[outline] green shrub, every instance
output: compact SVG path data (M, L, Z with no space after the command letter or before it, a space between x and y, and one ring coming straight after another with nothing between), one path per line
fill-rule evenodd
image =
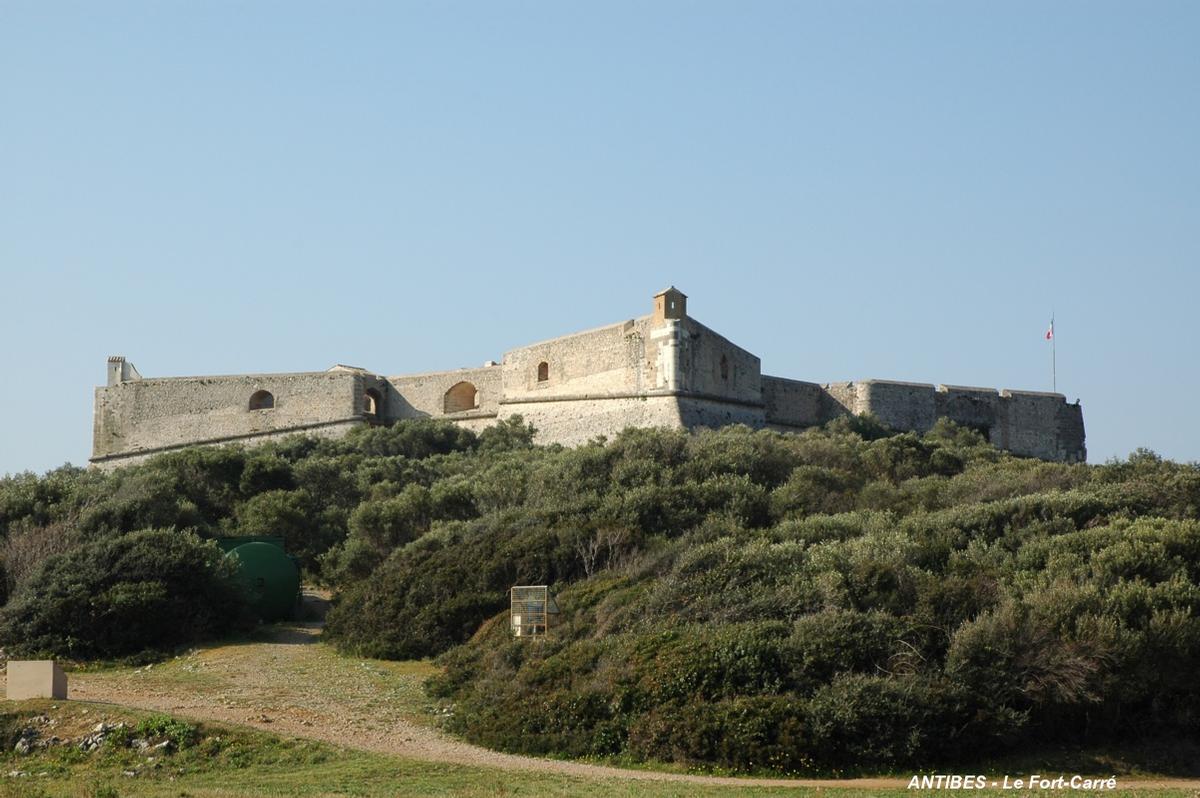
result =
M152 715L139 721L134 728L134 734L138 737L155 741L167 740L171 742L176 750L180 750L190 747L199 741L199 729L183 720L164 715Z
M806 717L811 742L809 750L813 760L835 768L858 769L866 765L873 768L912 767L921 763L952 760L989 737L1000 738L1011 730L995 718L981 729L969 697L947 682L916 676L894 678L880 675L841 674L817 691L808 703Z
M67 553L51 557L0 612L0 645L21 656L45 655L72 658L115 657L150 651L168 651L179 645L213 637L237 629L246 622L245 606L231 562L213 544L203 542L193 534L166 530L144 530L80 546Z
M332 523L306 492L294 490L270 490L255 495L237 507L237 534L248 536L278 536L284 539L286 549L298 558L305 567L313 567L318 557L345 536L344 528L336 520Z
M429 418L358 430L339 440L293 437L245 451L237 447L184 450L108 474L74 469L0 479L0 563L15 590L0 615L0 643L81 657L120 656L222 633L238 613L215 552L196 538L240 533L281 535L336 591L325 634L344 651L393 658L440 656L443 669L428 689L454 708L447 725L479 744L536 754L665 760L751 772L827 773L944 767L977 761L979 753L1028 752L1162 734L1200 740L1200 469L1143 452L1101 466L1047 463L1000 453L973 431L940 420L927 435L893 433L872 418L846 416L821 428L786 434L734 426L712 431L634 429L575 448L533 446L533 429L515 417L477 435ZM508 590L515 584L550 584L563 611L558 625L538 640L513 639L507 625Z

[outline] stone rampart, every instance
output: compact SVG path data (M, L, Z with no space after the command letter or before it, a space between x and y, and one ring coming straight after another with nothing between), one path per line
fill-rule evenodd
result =
M449 416L466 421L484 417L494 419L497 415L502 394L502 367L497 365L411 375L387 377L390 388L387 420L392 421L401 419Z
M677 397L670 394L651 395L630 393L625 395L615 394L580 395L569 397L549 397L506 401L502 406L501 417L519 415L538 430L536 440L540 443L558 443L570 446L578 445L602 435L610 438L628 427L662 427L678 429L684 426Z
M342 421L327 422L291 427L271 432L263 432L197 440L151 448L140 449L134 452L121 452L100 456L94 456L88 460L90 465L104 470L140 463L159 455L181 450L193 446L252 445L281 440L293 435L302 435L315 437L336 439L345 435L353 429L364 424L363 420L355 418Z
M753 403L763 403L760 358L739 347L704 325L688 317L679 321L678 383L676 389L688 392L718 396Z
M364 377L356 372L315 372L307 373L147 379L133 380L95 389L93 461L150 451L159 451L204 441L215 443L249 439L300 430L360 423L364 422Z
M559 397L588 394L620 394L646 391L657 387L657 365L649 355L650 317L643 317L537 343L506 352L503 362L503 394L507 399Z
M357 424L440 417L476 431L518 413L538 429L538 441L576 445L600 435L611 436L628 427L701 428L735 424L791 430L822 424L844 414L872 414L892 429L925 432L941 417L980 431L993 443L1017 454L1061 461L1086 459L1082 410L1056 394L881 380L820 384L762 375L760 359L686 314L686 296L673 287L655 296L654 314L517 348L506 353L501 364L386 378L348 365L311 373L146 379L121 356L108 359L107 386L96 389L93 464L130 462L187 445L257 442L296 432L339 436Z
M832 398L826 388L819 384L763 375L761 379L762 396L765 409L765 419L767 424L787 428L802 428L821 424L833 415Z
M867 380L857 384L857 413L870 412L886 425L895 429L923 432L931 428L936 420L935 387L930 384L880 380Z
M939 385L934 395L935 416L948 418L962 425L967 426L990 435L1003 421L1004 412L999 392L993 388L985 388Z
M1084 462L1086 457L1082 411L1078 404L1068 404L1062 394L1007 390L999 392L1005 410L1003 424L992 442L1016 454L1044 459L1072 462Z

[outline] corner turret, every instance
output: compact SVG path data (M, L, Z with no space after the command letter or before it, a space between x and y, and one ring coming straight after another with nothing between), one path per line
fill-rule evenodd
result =
M659 326L667 320L678 320L686 317L686 304L687 296L673 286L671 286L655 295L654 300L653 326Z
M127 381L143 379L135 367L122 356L117 355L108 357L107 364L107 386L111 387Z

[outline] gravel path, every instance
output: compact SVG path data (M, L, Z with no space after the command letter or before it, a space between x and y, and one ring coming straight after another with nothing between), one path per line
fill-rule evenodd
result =
M514 770L554 773L580 777L670 781L711 785L877 789L906 787L906 779L886 778L835 780L714 777L627 769L498 753L451 738L435 729L433 709L425 697L420 683L434 670L428 663L399 663L345 658L319 642L320 623L281 627L264 641L202 649L159 665L99 673L71 674L71 698L162 711L195 719L250 726L282 735L308 738L362 750L397 755L413 759ZM1200 782L1177 780L1134 782L1122 779L1121 786L1200 788Z

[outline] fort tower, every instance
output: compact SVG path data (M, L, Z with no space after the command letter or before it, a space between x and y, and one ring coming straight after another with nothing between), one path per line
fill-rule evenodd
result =
M387 377L360 368L340 365L318 372L145 379L123 356L108 359L106 384L95 391L93 466L111 467L191 445L250 444L296 433L338 436L357 426L415 418L440 418L476 431L518 414L536 427L539 441L575 445L631 427L700 428L735 424L789 431L822 424L841 415L871 413L893 429L923 432L944 417L978 430L997 446L1020 455L1073 463L1087 459L1082 410L1060 394L879 380L820 383L763 375L759 358L687 315L687 296L673 286L655 295L651 314L509 350L499 363L489 360L482 367Z

